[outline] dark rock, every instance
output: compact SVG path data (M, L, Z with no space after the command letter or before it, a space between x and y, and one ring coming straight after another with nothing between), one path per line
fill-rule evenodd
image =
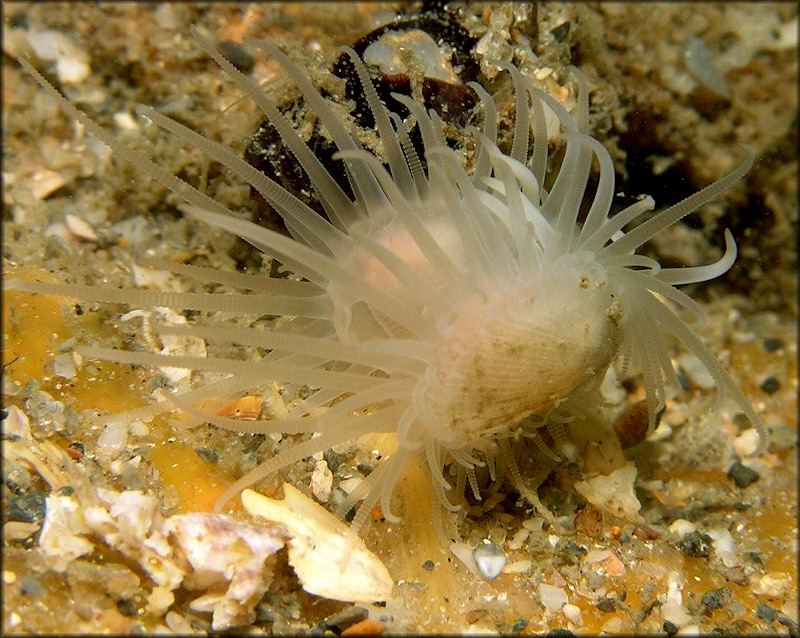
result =
M353 606L344 609L337 613L324 619L320 624L321 628L325 629L335 627L341 631L353 625L366 619L369 613L367 608L357 606Z
M28 523L40 523L44 520L45 512L45 493L40 491L18 495L12 494L7 497L7 504L4 512L6 521L18 521Z
M760 388L766 393L771 395L778 391L780 387L780 382L777 378L773 376L769 376L760 384Z
M732 464L728 470L727 475L734 483L739 488L745 488L759 479L760 475L754 470L737 461Z
M722 587L706 592L702 597L700 603L705 613L724 607L732 599L732 592L730 588L726 587Z
M249 73L253 68L255 60L253 56L240 44L229 40L225 40L219 43L218 48L219 52L238 70L244 74Z
M511 628L511 633L517 633L521 632L526 629L529 623L528 619L522 618L518 618L513 624Z
M778 615L778 610L765 603L761 601L757 602L756 616L761 619L770 622L775 621Z
M616 610L616 600L613 598L607 598L597 603L596 608L601 611L605 613L612 612Z
M684 552L693 557L707 557L711 551L712 545L712 539L708 534L695 531L684 536L677 544Z

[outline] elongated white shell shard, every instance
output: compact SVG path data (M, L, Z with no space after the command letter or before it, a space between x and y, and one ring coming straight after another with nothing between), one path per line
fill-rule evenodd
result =
M242 502L249 513L284 525L293 538L287 542L289 560L305 590L315 595L339 601L370 603L388 600L392 597L393 580L381 560L367 548L362 539L353 533L348 526L288 483L283 483L284 500L271 499L249 489L242 492Z

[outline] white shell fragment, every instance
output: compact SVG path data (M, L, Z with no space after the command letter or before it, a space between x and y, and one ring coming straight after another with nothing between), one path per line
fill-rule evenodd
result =
M94 544L83 537L91 531L80 512L80 506L76 500L71 497L51 494L46 497L45 504L45 517L41 533L39 537L39 546L46 563L55 571L62 572L67 568L71 561L76 558L90 554L94 549Z
M272 579L272 572L264 569L264 561L283 547L286 534L279 526L259 528L236 522L223 515L200 513L183 514L168 518L164 528L193 569L192 574L184 584L191 589L208 589L219 583L231 582L224 594L210 593L195 600L189 605L193 610L213 612L212 629L219 630L252 622L255 617L254 608L267 589Z
M70 233L79 239L87 241L96 241L98 237L94 229L86 220L71 214L65 214L65 224Z
M481 575L476 563L473 550L468 544L460 542L456 542L451 544L449 548L453 555L461 561L473 575L477 576Z
M639 512L641 505L633 490L637 472L636 466L631 460L622 467L606 475L600 475L585 481L579 481L575 483L574 487L587 501L601 510L610 514L623 517L633 522L644 522Z
M288 558L297 575L304 590L315 595L339 601L370 603L389 600L392 595L393 581L387 569L377 556L368 550L363 540L352 532L346 524L292 486L284 482L284 500L271 499L251 490L244 490L241 496L244 506L249 513L284 525L292 537L288 542Z
M45 199L50 195L61 188L67 183L64 177L60 173L47 169L43 169L32 174L28 181L33 197L37 200L41 201Z
M18 437L28 441L32 440L32 435L29 417L18 407L14 405L10 405L5 408L7 416L0 423L4 437Z
M158 616L168 611L175 599L173 592L180 586L200 591L201 595L189 604L193 610L213 613L212 629L220 632L255 620L255 607L271 583L273 572L265 560L283 547L287 534L281 526L262 524L253 526L220 514L194 513L163 518L159 498L136 490L119 492L94 486L82 466L70 462L65 453L54 444L32 440L6 440L4 454L13 463L23 463L41 475L53 491L70 484L75 490L69 495L50 494L45 501L45 517L38 540L40 554L47 566L58 572L67 572L74 559L88 555L104 545L124 555L131 563L138 564L155 584L147 603L147 612ZM8 421L16 412L10 408Z
M323 503L327 502L332 492L333 479L333 475L328 466L326 461L323 459L316 462L311 478L311 487L312 493L317 500Z
M474 559L481 576L488 580L496 578L502 571L506 563L506 557L501 547L493 543L485 541L476 547L473 553Z

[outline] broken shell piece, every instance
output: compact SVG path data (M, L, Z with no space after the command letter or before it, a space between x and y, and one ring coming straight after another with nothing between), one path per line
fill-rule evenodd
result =
M62 496L51 494L46 497L45 504L45 518L39 541L40 549L47 565L57 572L63 572L75 558L90 554L94 549L94 544L84 537L92 531L82 516L80 505L76 499L71 496Z
M210 589L213 585L230 581L230 585L224 595L212 593L200 597L190 604L191 609L213 612L212 628L217 631L249 623L255 619L255 606L267 589L272 579L272 572L264 567L264 561L283 547L287 534L280 526L269 526L258 528L236 522L223 515L200 513L170 516L165 525L165 531L169 534L192 567L192 574L183 584L192 589Z
M32 441L32 435L29 418L18 406L12 405L6 405L6 416L0 423L3 436L9 438L18 437L27 441Z
M31 192L36 200L41 201L45 199L66 185L66 180L61 174L54 171L45 169L34 173L30 176L29 183Z
M315 595L339 601L369 603L389 600L392 594L393 581L386 567L346 525L318 504L289 484L284 483L284 500L278 500L265 497L252 490L244 490L241 496L243 504L249 513L284 525L292 536L288 543L288 560L296 573L304 590Z
M575 483L574 487L587 501L602 511L617 516L621 516L633 522L643 522L644 520L639 513L641 505L634 491L634 484L637 473L636 465L631 461L607 475L599 475L586 481L579 481Z
M476 562L472 548L467 543L452 543L449 549L466 567L473 575L477 576L481 575Z
M88 222L83 219L71 214L65 214L65 223L68 230L77 238L87 241L96 241L98 237L93 227Z
M319 501L323 503L327 502L331 494L333 482L333 475L326 462L323 458L322 460L317 460L311 478L311 487L312 493Z

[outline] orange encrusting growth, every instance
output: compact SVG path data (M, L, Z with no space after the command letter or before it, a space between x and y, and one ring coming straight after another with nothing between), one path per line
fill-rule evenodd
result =
M212 512L216 502L233 480L227 480L218 472L213 471L208 463L204 462L193 447L181 442L166 440L155 446L150 455L150 460L159 473L164 485L173 487L178 492L178 513L203 512ZM232 500L228 507L232 509L242 509L239 500Z
M2 355L3 372L7 383L15 382L23 386L31 379L40 380L42 389L78 411L90 409L116 411L136 408L147 403L139 390L149 372L142 368L134 369L127 365L103 361L91 361L89 365L76 366L76 375L68 380L53 375L52 360L58 353L58 346L81 330L85 330L97 338L113 335L113 328L100 320L91 312L70 318L68 312L75 302L63 297L8 290L3 293L2 327L4 340ZM46 271L34 268L20 268L9 274L24 279L55 282L56 278Z

